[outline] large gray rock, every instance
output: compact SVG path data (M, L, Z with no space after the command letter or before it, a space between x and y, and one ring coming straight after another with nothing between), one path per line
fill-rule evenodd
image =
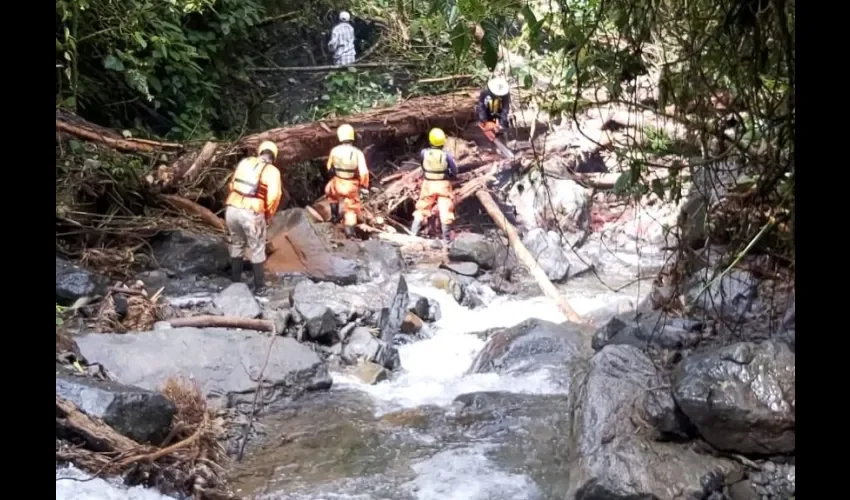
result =
M574 412L574 447L578 458L572 466L568 493L564 498L589 499L623 499L704 498L741 478L740 466L730 461L696 453L691 449L673 444L652 441L643 437L637 422L641 421L635 413L648 393L652 392L662 399L670 399L653 364L643 352L633 346L618 345L606 347L591 359L587 368L583 394L578 395Z
M574 181L543 176L535 169L512 188L509 194L509 201L515 208L521 227L526 230L540 227L545 229L558 228L568 235L568 244L573 246L583 239L590 223L589 197L586 190Z
M743 342L690 355L673 371L673 394L679 406L706 440L718 449L748 454L776 454L793 452L795 448L795 415L796 403L795 380L795 355L785 343L768 341L760 344Z
M738 321L750 310L757 295L758 281L752 274L744 270L734 269L721 277L721 270L716 270L710 267L705 267L694 274L689 281L686 297L687 305L698 310L707 311L732 321Z
M56 395L73 403L84 412L90 416L102 419L105 423L120 433L138 442L159 445L168 435L176 409L175 405L161 394L147 390L118 383L67 374L56 371Z
M107 281L105 277L86 270L59 257L56 257L56 302L62 305L68 306L74 303L78 298L89 296L105 294Z
M462 262L473 262L485 269L490 269L494 267L496 263L496 252L494 246L485 236L475 233L464 232L457 235L451 244L448 254L450 260Z
M622 315L613 317L594 334L591 345L594 350L599 350L608 345L629 345L644 349L651 347L666 349L685 349L692 348L698 344L701 338L701 332L703 325L699 322L682 318L668 318L662 311L652 311L639 313L629 312Z
M367 281L381 278L390 274L401 273L404 269L404 263L399 248L387 242L379 240L367 240L362 243L360 254L362 263L361 264L360 281Z
M391 305L396 295L399 275L385 277L383 280L355 285L343 286L328 282L320 282L304 281L297 284L293 291L292 298L293 307L303 315L305 311L320 306L329 310L338 317L339 323L344 324L356 317L361 317L378 313L384 308Z
M209 275L221 273L229 268L230 262L229 253L223 240L214 236L196 234L184 231L172 231L153 243L153 255L160 267L177 276L200 275Z
M557 233L553 232L548 232L541 228L534 228L527 233L523 239L523 243L540 266L544 271L549 279L555 282L559 282L567 277L570 270L571 264L564 251L561 247L560 239Z
M169 377L181 377L193 379L213 402L222 406L251 405L257 386L256 378L264 366L263 403L268 404L303 392L329 388L332 382L326 365L312 349L287 337L276 337L270 351L271 337L259 333L218 328L192 328L188 327L120 335L92 334L78 337L77 342L83 355L88 359L100 363L122 383L156 391Z
M387 368L390 370L394 370L400 367L400 359L397 349L393 346L384 342L373 336L369 329L365 327L356 327L351 333L346 340L342 350L342 356L343 360L350 364L355 364L359 361L364 361L374 363Z
M213 299L213 303L216 309L224 316L230 316L250 318L257 318L262 314L262 310L256 299L251 291L245 283L233 283L226 288Z
M484 373L493 372L501 374L514 374L532 371L545 367L560 369L572 361L580 359L583 353L581 332L578 326L569 323L557 324L537 319L528 319L515 326L495 331L490 337L486 345L473 361L470 368L470 373Z

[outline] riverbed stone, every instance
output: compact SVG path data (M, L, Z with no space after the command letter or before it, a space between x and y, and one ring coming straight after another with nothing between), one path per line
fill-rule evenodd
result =
M785 343L768 341L759 344L743 342L690 355L673 371L673 394L678 405L696 427L702 437L718 449L746 454L777 454L793 452L795 448L795 414L796 408L795 355Z
M490 335L487 343L473 361L469 370L470 373L497 373L503 375L529 372L545 367L561 369L572 361L580 360L583 353L581 332L576 325L568 323L559 324L537 319L528 319L512 327L496 330Z
M457 235L449 247L448 258L453 261L464 262L472 262L484 269L490 269L494 267L496 263L496 252L493 244L483 235L475 233L465 232Z
M401 332L410 335L414 335L421 331L424 325L424 323L422 319L414 313L408 311L401 326Z
M653 441L644 437L638 426L636 401L646 393L667 390L660 386L659 374L647 355L635 347L627 345L611 345L604 348L593 356L588 364L583 393L576 400L573 447L579 458L572 464L568 498L587 499L616 498L704 498L741 479L740 466L735 462L698 453L692 449L671 443Z
M389 373L386 368L378 364L366 361L362 361L354 369L353 374L364 383L369 385L373 385L379 382L387 380L389 377Z
M367 240L360 243L361 269L359 275L359 281L363 282L381 278L390 274L401 273L404 269L404 262L399 248L387 242L379 240Z
M357 327L351 332L344 345L342 351L342 356L343 360L350 364L355 364L362 361L372 362L385 367L390 370L394 370L400 367L400 359L397 349L392 345L388 344L373 336L369 328L363 327Z
M466 276L471 277L476 276L479 272L479 267L476 263L472 262L448 262L441 264L441 267L445 268L462 276Z
M287 337L270 337L261 333L220 328L194 328L186 327L167 330L121 334L89 334L76 338L80 349L87 359L100 363L122 383L157 391L169 377L180 377L195 380L214 405L244 408L244 404L251 406L257 386L256 378L264 366L263 403L268 404L309 391L328 389L332 382L326 365L311 348Z
M292 299L293 308L303 315L306 310L319 306L329 309L338 319L340 323L347 323L354 318L380 314L381 309L391 306L397 293L399 275L395 274L372 282L346 286L342 286L329 282L320 282L304 281L297 284L293 290Z
M96 295L101 295L105 293L107 281L106 278L98 274L87 270L64 259L56 256L56 302L61 305L70 306L79 298Z
M179 230L169 232L152 242L153 255L160 267L175 276L205 275L213 275L226 271L230 265L229 253L222 239L214 236L197 234L186 231Z
M688 306L697 310L706 311L731 321L738 321L751 309L757 297L758 281L754 275L744 270L734 269L721 276L720 271L710 267L705 267L695 273L689 280L685 298Z
M98 418L121 434L141 443L159 444L168 436L176 409L175 405L161 394L140 388L114 382L79 376L57 371L56 378L56 395L73 403L89 416Z
M394 295L389 305L381 309L379 324L380 337L383 342L392 345L394 336L401 332L402 325L407 312L409 300L408 287L406 281L403 276L399 275L398 277Z
M557 233L552 231L548 232L541 228L534 228L529 231L523 239L523 243L546 274L548 278L554 282L558 282L566 278L570 270L570 262L561 246L560 239Z
M253 319L259 317L262 313L262 309L246 283L232 283L215 297L213 300L215 307L222 315L229 316L249 318Z
M666 349L687 349L695 347L700 341L702 337L701 332L704 325L700 322L684 318L668 318L666 314L661 311L645 311L637 312L631 311L624 314L610 318L605 324L594 333L591 344L593 349L598 351L607 345L630 345L643 349L650 347Z

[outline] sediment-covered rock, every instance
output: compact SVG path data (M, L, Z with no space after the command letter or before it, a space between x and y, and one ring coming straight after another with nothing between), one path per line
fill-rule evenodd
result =
M258 318L262 313L262 309L246 283L233 283L226 288L215 297L212 301L217 311L226 316L250 318Z

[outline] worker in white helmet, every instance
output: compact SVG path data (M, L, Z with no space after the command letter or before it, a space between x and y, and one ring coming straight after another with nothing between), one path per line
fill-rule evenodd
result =
M476 109L480 126L486 132L498 133L507 128L511 104L510 99L510 87L508 81L502 77L494 77L488 81L487 86L481 91Z
M350 14L345 11L341 11L339 15L339 23L332 29L331 36L328 46L333 55L334 66L340 66L354 64L356 55L354 29L350 21Z

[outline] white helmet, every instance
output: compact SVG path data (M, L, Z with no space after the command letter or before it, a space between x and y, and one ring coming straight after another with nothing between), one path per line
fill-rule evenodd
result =
M341 11L339 15L339 21L342 22L346 22L350 21L350 14L346 11Z
M487 86L489 91L494 95L498 97L503 97L509 93L509 85L507 81L504 77L494 77L488 81Z

